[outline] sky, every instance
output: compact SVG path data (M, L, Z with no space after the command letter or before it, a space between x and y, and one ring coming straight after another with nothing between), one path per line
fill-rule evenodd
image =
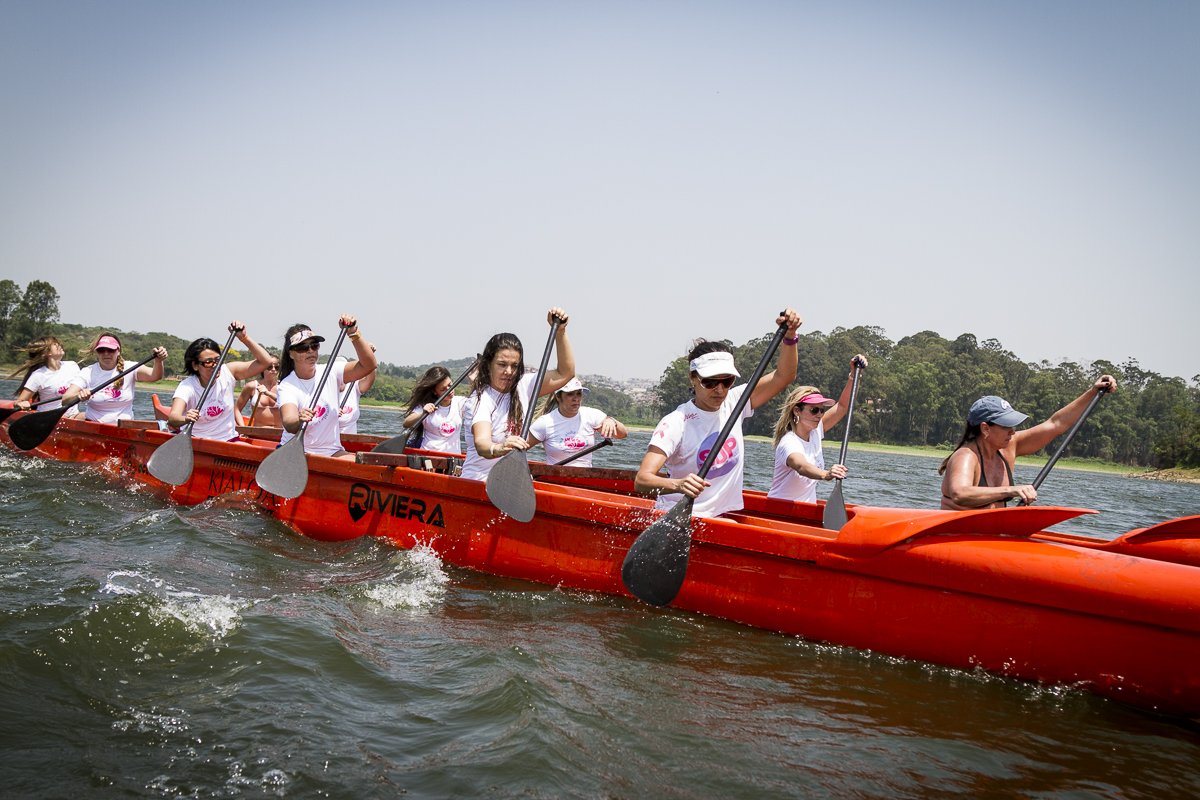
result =
M996 339L1026 361L1137 359L1143 368L1188 379L1200 372L1200 4L1193 2L593 2L19 2L0 0L0 278L49 281L59 290L61 321L224 341L227 321L239 317L258 340L280 345L285 327L303 321L332 339L339 313L354 313L382 361L411 366L472 355L497 331L515 331L535 364L546 344L548 307L566 308L578 373L653 379L698 336L742 342L769 333L782 306L798 309L807 332L875 324L893 340L922 331Z

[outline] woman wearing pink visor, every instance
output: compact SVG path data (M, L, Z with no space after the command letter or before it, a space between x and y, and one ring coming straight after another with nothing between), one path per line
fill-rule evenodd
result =
M826 431L836 425L846 414L849 408L854 365L858 363L866 369L867 359L859 353L851 361L851 373L838 401L823 397L814 386L801 386L791 391L785 401L774 432L775 452L774 477L768 497L816 503L816 482L846 478L847 472L845 465L837 464L829 469L825 469L822 442Z
M96 355L98 362L83 368L73 380L63 397L63 403L69 403L79 397L87 403L84 417L89 421L114 424L120 419L133 419L134 379L145 382L161 380L163 373L163 362L168 355L164 347L153 348L155 359L153 366L143 365L133 375L121 379L101 390L98 395L91 395L91 387L97 387L124 371L126 364L121 352L121 344L115 335L109 332L103 332L90 349Z

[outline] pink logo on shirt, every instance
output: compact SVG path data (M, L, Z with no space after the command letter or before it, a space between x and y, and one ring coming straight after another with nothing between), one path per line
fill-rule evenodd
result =
M740 456L738 452L738 444L736 438L730 436L723 445L708 473L708 477L719 477L728 473L737 467L740 461ZM715 432L704 439L699 449L696 460L697 470L708 457L711 447L715 442L719 432Z
M215 418L221 415L224 410L222 406L210 406L205 411L206 415L210 418Z
M64 395L68 387L69 386L65 385L59 388L57 393L60 395Z
M587 442L581 438L572 436L565 438L564 443L563 442L564 449L581 449L587 447Z
M323 405L318 407L314 415L314 421L320 420L326 413L328 409Z
M114 386L110 386L104 390L103 394L111 398L117 398L120 396L121 390Z
M458 427L449 421L441 423L440 427L441 433L448 436L455 433Z

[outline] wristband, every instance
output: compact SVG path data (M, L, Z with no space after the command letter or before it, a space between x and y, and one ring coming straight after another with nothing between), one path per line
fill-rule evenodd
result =
M795 346L797 343L798 345L799 337L798 333L795 337L789 338L784 338L782 341L783 344L787 346Z
M356 341L362 337L361 331L357 330L354 333L348 334L348 338L352 340L352 341Z

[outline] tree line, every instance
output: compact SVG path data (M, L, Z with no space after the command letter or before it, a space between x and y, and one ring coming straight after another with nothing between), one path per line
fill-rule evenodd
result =
M801 335L798 345L797 383L814 385L827 395L838 396L845 384L851 358L858 352L867 355L871 367L862 373L851 438L856 441L910 445L952 446L960 439L970 405L982 395L1000 395L1032 418L1030 425L1040 422L1084 392L1103 373L1118 378L1119 391L1102 399L1072 442L1066 455L1137 465L1200 467L1200 374L1189 382L1142 369L1134 358L1118 365L1104 359L1086 363L1024 362L994 338L981 343L969 332L950 340L928 330L891 342L880 327L861 326ZM690 398L687 361L679 357L664 370L658 389L660 415L668 412ZM783 401L782 394L757 410L743 429L750 434L771 435ZM771 335L733 347L737 367L744 376L750 375L764 353Z

